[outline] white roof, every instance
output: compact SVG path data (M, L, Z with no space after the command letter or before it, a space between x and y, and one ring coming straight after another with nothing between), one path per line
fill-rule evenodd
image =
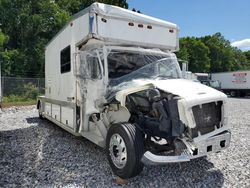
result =
M139 13L126 9L111 5L104 4L100 3L93 3L90 7L90 9L96 13L109 17L109 16L114 18L115 17L120 19L127 18L125 19L130 19L135 22L140 22L153 24L165 26L174 28L178 28L176 24L159 19L149 16Z
M141 44L141 46L145 46L149 47L160 48L175 51L179 49L178 37L178 33L179 29L177 25L166 21L149 16L126 9L119 7L96 2L74 15L72 17L69 21L49 42L47 46L70 25L70 23L87 14L95 14L100 15L105 18L110 18L113 20L122 20L128 22L134 22L138 24L144 24L158 28L152 32L147 32L147 30L140 30L140 32L134 32L135 30L130 29L128 33L126 29L122 28L123 32L127 32L125 37L109 25L108 27L104 28L100 28L95 34L100 35L96 37L104 39L106 37L108 42L113 40L111 39L116 39L125 44L129 43L130 45L134 41L136 45ZM113 31L112 33L109 31ZM147 40L144 39L147 38Z

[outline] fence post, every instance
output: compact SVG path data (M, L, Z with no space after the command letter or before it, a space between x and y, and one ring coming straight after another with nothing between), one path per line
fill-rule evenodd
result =
M0 85L1 86L0 91L0 109L2 109L3 97L3 95L4 91L3 93L4 87L4 77L1 76L0 79L1 84Z
M40 80L41 79L37 78L38 84L38 95L40 92Z

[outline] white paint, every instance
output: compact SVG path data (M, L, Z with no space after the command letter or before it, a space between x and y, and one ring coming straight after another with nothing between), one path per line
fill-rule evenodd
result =
M108 22L104 23L101 19L102 17L98 16L98 35L106 39L124 41L124 43L140 43L145 45L146 42L147 46L147 47L154 46L162 46L166 48L166 49L177 50L178 44L177 30L175 28L173 34L168 31L173 28L166 26L153 25L153 27L151 23L152 29L147 28L148 24L145 24L145 21L139 22L137 22L133 21L134 26L129 26L128 23L129 23L127 19L125 20L121 20L109 18L106 18ZM142 28L138 27L138 24L142 24L143 26Z
M125 9L115 6L108 5L100 3L94 3L89 7L73 16L72 20L68 23L65 26L50 42L47 47L51 45L53 46L56 40L62 38L64 39L60 41L71 39L73 45L79 44L84 42L93 37L106 42L121 43L129 45L132 43L137 46L142 46L150 48L159 48L167 50L177 51L179 48L179 29L177 25L169 22L152 17L137 13L130 10ZM89 17L94 17L93 23L90 27ZM133 26L129 26L128 23L131 22L135 25ZM142 24L144 26L142 28L138 27L138 24ZM106 23L101 20L102 18L106 19ZM152 29L149 29L146 27L151 25ZM68 33L69 28L72 33Z
M250 71L235 71L233 72L214 73L212 74L211 75L212 80L216 80L220 82L221 84L221 89L250 89Z
M190 107L199 104L220 100L224 100L226 96L220 92L206 86L190 81L181 79L169 80L137 80L131 88L121 91L116 94L116 99L121 102L122 107L117 111L115 110L104 113L103 104L106 102L104 96L107 89L108 81L108 67L107 56L110 49L128 50L132 51L149 52L163 54L165 50L169 55L176 56L172 52L178 50L179 45L178 34L179 30L177 25L117 7L98 3L95 3L81 13L81 12L62 29L52 40L47 46L45 52L45 97L66 105L60 106L46 102L44 106L45 113L49 119L70 132L82 135L100 146L104 146L105 138L102 138L100 132L97 128L97 123L89 122L89 116L95 113L102 113L103 118L99 121L103 121L110 123L122 121L128 121L130 114L125 106L125 101L128 94L147 89L157 87L163 91L177 95L181 97L178 103L180 110L180 118L191 127L195 126ZM91 49L103 50L104 58L104 65L100 62L100 66L104 73L100 79L82 78L83 74L78 69L86 60L80 61L76 55L82 51L86 52ZM71 49L71 72L61 74L60 69L60 51L70 45ZM74 114L74 104L80 105L81 111L81 123L77 133L74 125L76 114ZM90 17L93 17L93 24L90 26ZM129 26L128 22L133 22L134 26ZM147 28L148 25L152 26L152 30ZM102 18L106 18L106 22L102 22ZM80 72L79 79L76 73ZM142 23L143 27L137 25ZM71 107L67 106L69 101ZM124 47L129 45L134 47ZM60 124L57 120L61 120Z
M124 104L124 99L126 95L148 88L152 87L156 87L166 92L174 94L179 96L185 100L186 104L186 105L190 107L195 105L198 104L206 103L218 100L224 100L226 97L226 95L219 91L207 86L197 82L189 81L191 80L179 79L170 79L168 80L136 80L132 81L139 87L134 87L130 89L121 91L117 93L117 95L116 99L120 101L121 99L121 103Z
M68 107L61 107L61 112L62 110L61 117L61 123L62 123L73 129L74 128L73 125L74 120L73 119L74 115L73 117L73 109Z
M60 121L60 115L61 117L60 110L60 106L55 104L52 104L52 118L57 119L55 120Z
M51 103L49 103L45 102L45 114L51 116Z
M134 82L136 83L133 88L126 89L118 92L116 96L116 99L121 102L121 105L125 105L126 96L133 93L147 89L152 88L157 88L163 91L177 95L182 98L178 102L179 115L182 122L191 128L193 128L196 126L191 107L201 104L217 101L223 101L225 103L227 97L224 93L202 84L188 80L180 79L171 79L167 80L135 80ZM225 106L223 104L222 110L222 117L223 124L225 124L224 119L225 116L224 111Z
M76 54L79 52L78 45L82 44L85 49L91 48L95 45L113 44L114 46L126 44L127 45L143 46L149 48L153 48L157 47L165 50L174 51L178 50L178 34L179 30L176 24L175 24L158 19L114 6L107 5L99 3L93 3L90 7L75 15L71 21L50 41L45 50L45 97L51 99L59 101L76 103L80 104L82 101L82 93L80 92L82 89L74 74L77 70L75 66L82 62L77 61ZM102 100L108 80L106 75L102 80L96 81L89 80L86 84L86 91L85 95L86 103L85 113L86 115L99 112L97 100ZM70 44L71 50L71 71L66 73L61 74L60 69L60 52ZM47 106L45 108L48 114L54 118L64 118L62 113L60 116L56 107L54 112ZM133 22L135 26L129 26L128 22ZM107 63L105 59L105 70L107 74ZM139 28L137 24L143 24L143 28ZM107 19L106 23L101 20L103 18ZM92 25L90 17L94 19ZM152 26L152 29L148 29L147 26ZM74 113L71 109L68 113ZM89 43L85 44L86 41L90 41ZM75 114L69 114L73 117ZM86 127L87 122L84 123Z

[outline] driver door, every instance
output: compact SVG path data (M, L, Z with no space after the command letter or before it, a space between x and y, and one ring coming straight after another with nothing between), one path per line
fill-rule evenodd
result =
M85 131L89 131L88 121L88 117L92 114L95 113L99 113L99 109L98 107L102 102L104 100L105 90L106 92L104 81L103 55L102 54L99 50L92 50L90 51L80 51L78 54L78 60L77 75L76 73L77 79L77 97L78 101L81 101L82 116L81 119L84 125L80 127Z

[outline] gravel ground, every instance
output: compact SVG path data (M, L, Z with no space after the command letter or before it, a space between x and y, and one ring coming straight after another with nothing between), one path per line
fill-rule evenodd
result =
M22 186L33 187L116 187L115 178L108 164L104 151L87 140L80 137L75 137L53 124L45 120L39 120L35 106L4 109L2 113L0 111L0 187L18 187ZM206 158L198 159L189 162L184 169L180 169L178 164L170 164L162 166L149 166L145 167L143 172L137 177L130 179L126 187L250 187L250 99L228 99L229 121L229 125L232 131L232 139L230 148L217 154L213 154Z

